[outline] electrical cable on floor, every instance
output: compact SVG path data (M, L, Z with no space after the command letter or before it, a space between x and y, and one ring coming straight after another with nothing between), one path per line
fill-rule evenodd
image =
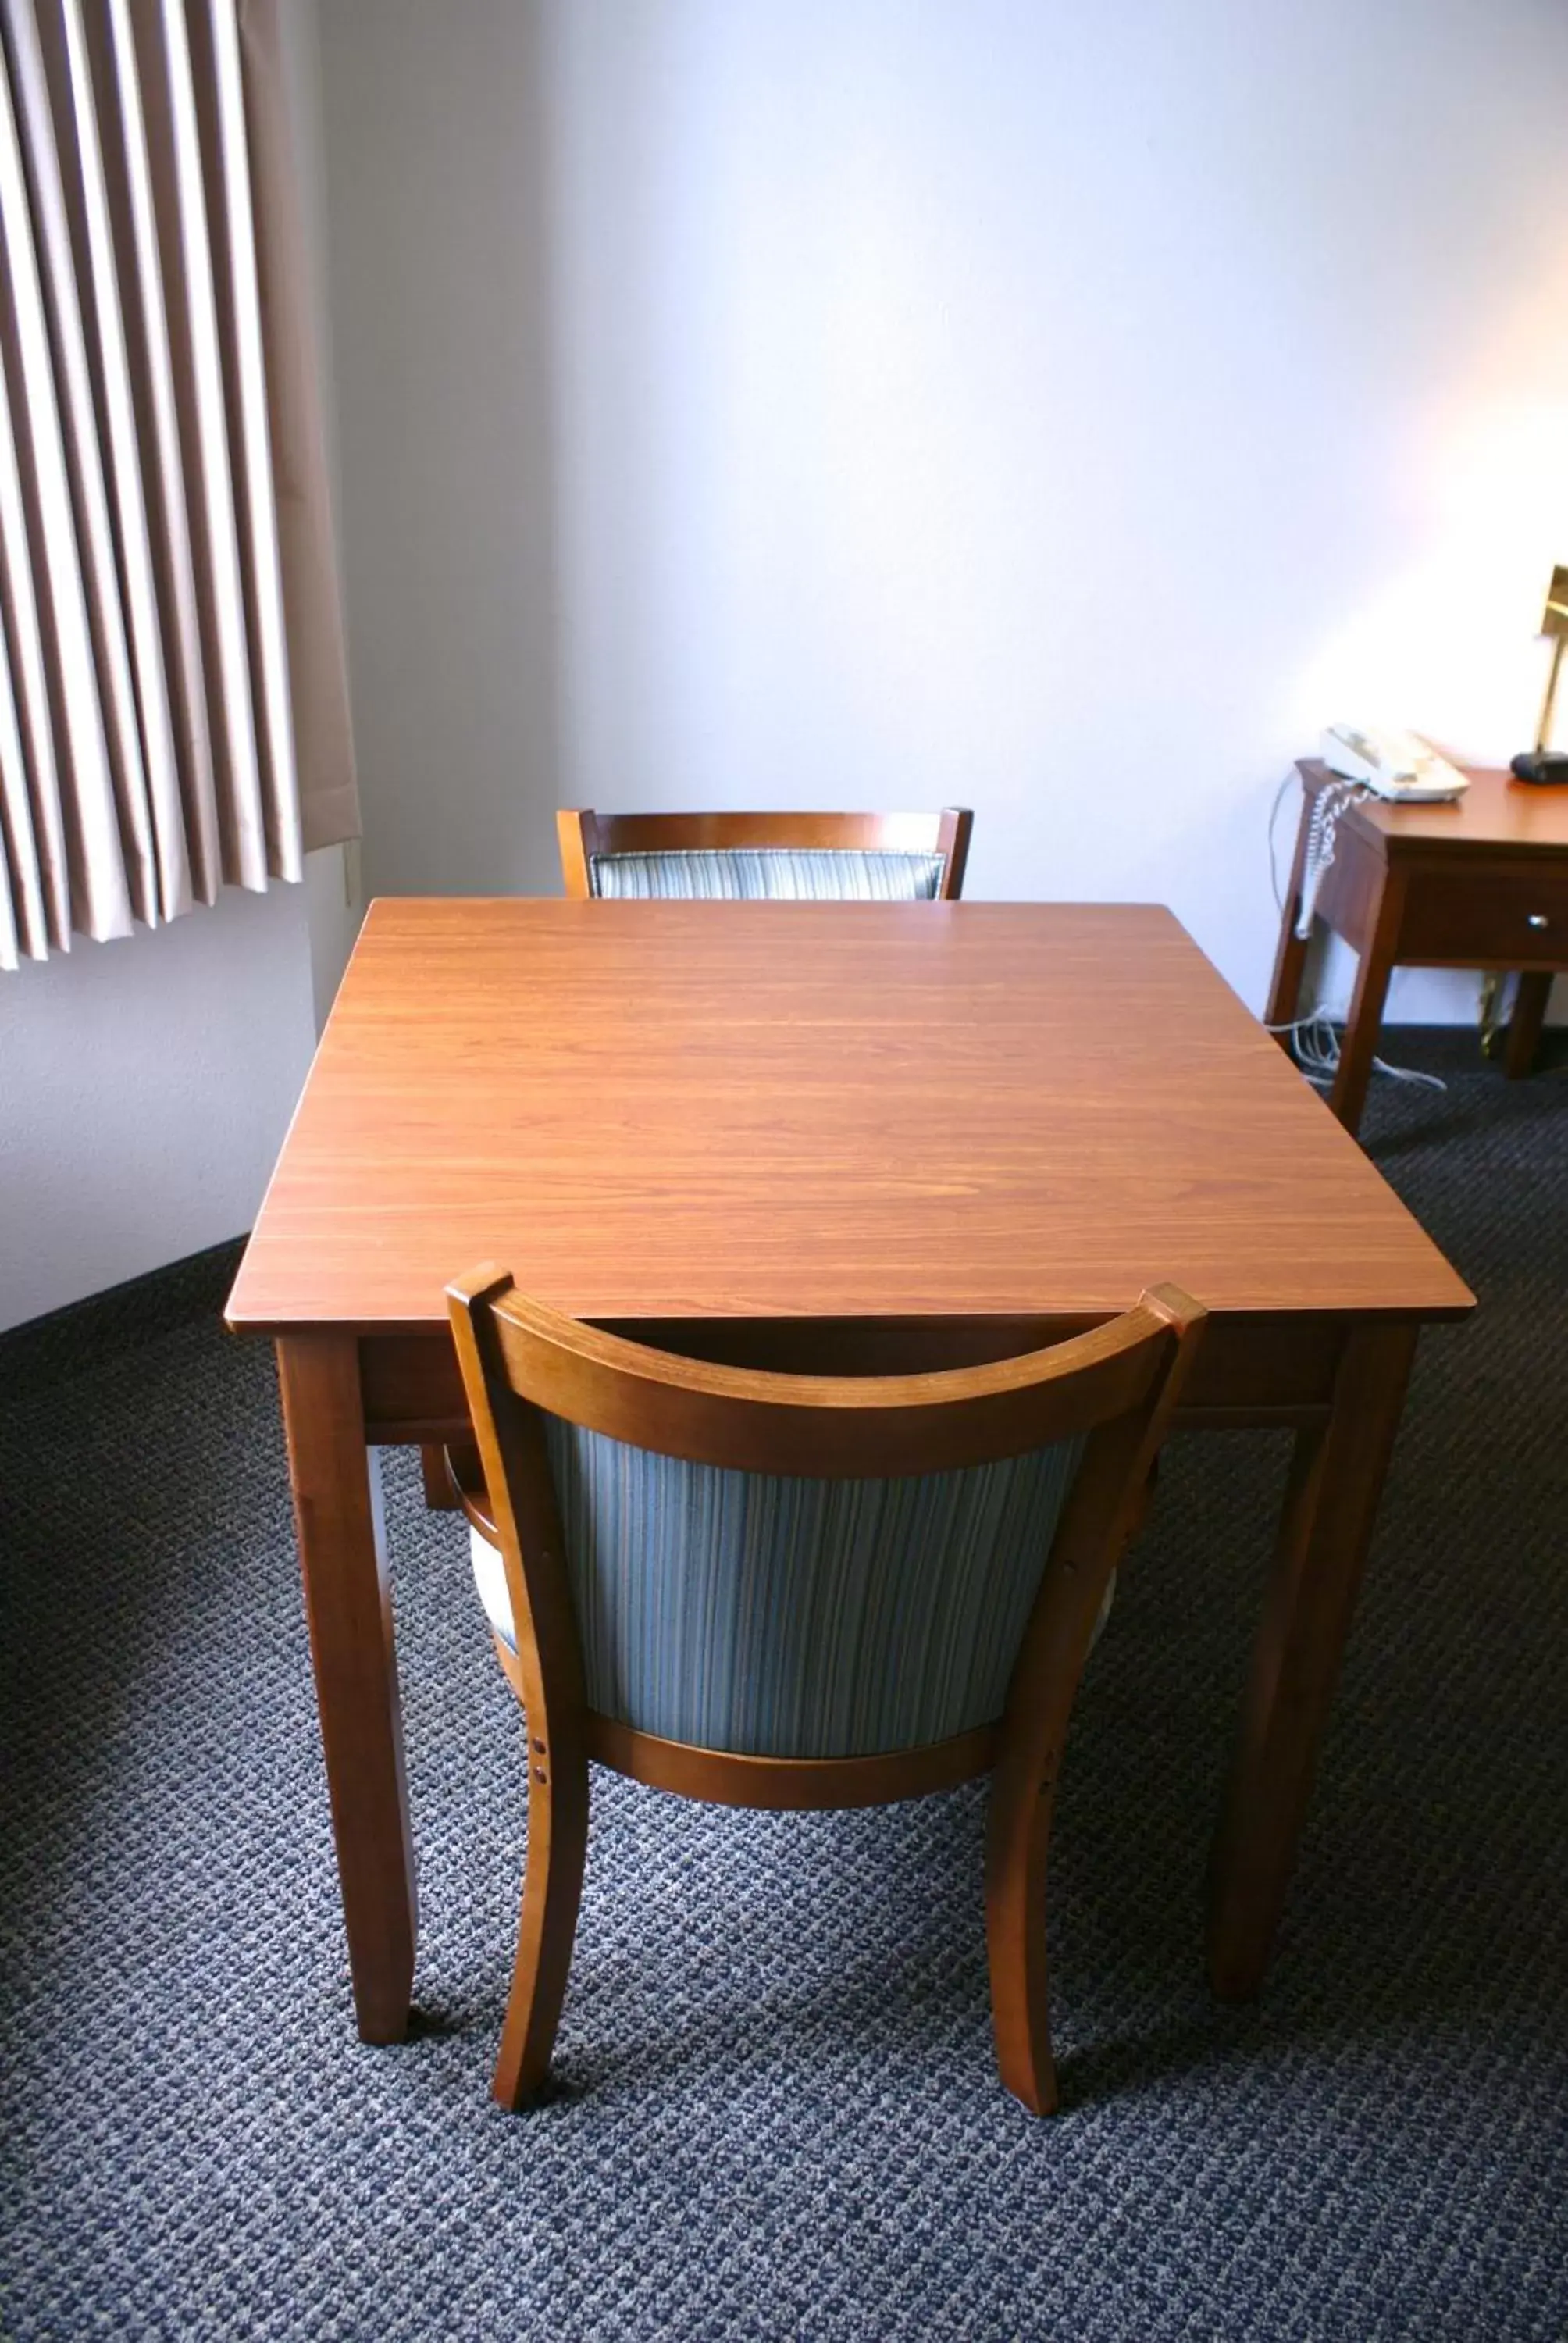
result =
M1308 1080L1322 1088L1330 1085L1337 1075L1341 1056L1342 1036L1346 1019L1345 1012L1319 1010L1304 1017L1264 1029L1271 1033L1291 1035L1292 1058ZM1397 1066L1374 1055L1372 1069L1396 1081L1413 1083L1446 1091L1448 1085L1442 1078L1424 1071Z

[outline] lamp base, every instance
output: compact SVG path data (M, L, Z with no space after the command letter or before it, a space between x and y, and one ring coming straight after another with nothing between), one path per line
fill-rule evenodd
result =
M1536 750L1517 755L1511 759L1511 771L1520 780L1540 786L1568 786L1568 752Z

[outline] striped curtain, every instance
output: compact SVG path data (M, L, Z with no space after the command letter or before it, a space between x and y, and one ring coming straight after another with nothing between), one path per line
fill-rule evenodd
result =
M173 919L231 884L261 890L271 878L299 879L304 850L358 834L357 803L303 232L285 96L278 0L0 0L0 965Z

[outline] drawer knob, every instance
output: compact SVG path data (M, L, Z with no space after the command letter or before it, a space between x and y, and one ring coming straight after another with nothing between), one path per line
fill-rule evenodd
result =
M1550 921L1547 914L1537 912L1527 915L1527 923L1533 930L1543 930L1548 928Z

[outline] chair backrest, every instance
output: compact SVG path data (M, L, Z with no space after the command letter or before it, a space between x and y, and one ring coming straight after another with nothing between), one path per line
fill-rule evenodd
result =
M960 892L972 816L967 809L949 808L937 814L760 813L601 815L587 809L564 809L557 815L565 890L569 897L670 897L901 900L957 898Z
M450 1312L503 1569L509 1621L529 1717L564 1702L638 1735L748 1760L868 1760L971 1736L1001 1717L1049 1557L1066 1539L1086 1583L1111 1569L1204 1312L1173 1287L1156 1288L1120 1319L1047 1350L976 1368L901 1377L821 1377L758 1372L673 1356L587 1325L518 1295L505 1273L487 1268L448 1288Z

